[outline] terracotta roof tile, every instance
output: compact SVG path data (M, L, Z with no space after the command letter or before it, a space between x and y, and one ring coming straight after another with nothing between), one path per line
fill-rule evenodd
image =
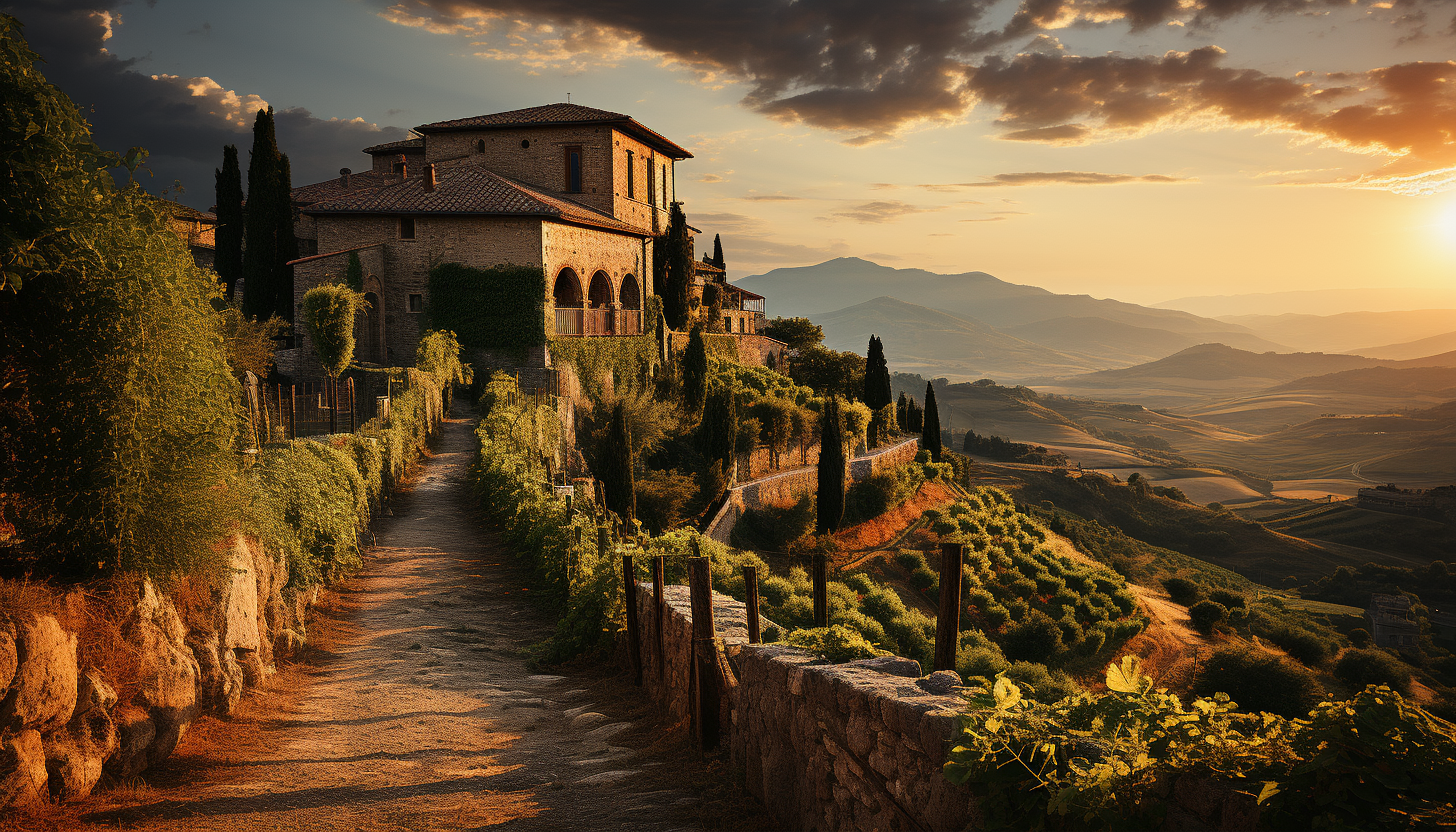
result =
M425 176L412 176L401 182L354 193L304 208L305 213L328 214L464 214L532 216L647 236L648 232L578 203L540 191L534 188L472 165L437 167L437 183L434 191L425 190Z
M363 152L373 155L392 153L401 153L413 151L423 152L425 148L424 138L412 138L392 142L384 143L365 148Z
M558 103L497 113L430 123L414 128L421 133L451 132L455 131L556 125L611 124L676 159L692 158L692 154L672 141L639 123L629 115L572 104Z
M339 177L308 185L292 188L291 197L293 203L306 206L322 202L335 200L381 187L397 177L390 174L371 171L351 173L349 188L345 189Z

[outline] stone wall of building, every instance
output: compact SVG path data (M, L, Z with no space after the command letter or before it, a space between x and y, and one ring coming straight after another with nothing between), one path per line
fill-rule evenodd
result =
M553 292L556 280L565 269L571 269L579 281L581 298L588 298L593 278L599 272L605 273L609 284L613 308L622 307L622 288L629 274L635 280L638 292L637 311L645 308L646 300L651 293L651 267L652 244L650 240L601 230L557 223L542 223L543 256L548 296ZM554 335L555 319L553 314L548 314L546 322L548 336ZM552 308L555 302L548 302L548 308Z

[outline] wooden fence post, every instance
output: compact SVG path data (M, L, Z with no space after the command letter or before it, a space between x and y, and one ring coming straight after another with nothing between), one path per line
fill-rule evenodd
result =
M622 565L624 581L624 599L626 610L626 622L629 642L628 647L634 685L641 686L642 682L640 627L638 619L636 575L632 556L625 553L622 557Z
M816 553L812 557L813 603L814 627L819 628L828 627L827 596L827 559L823 553Z
M748 565L743 568L746 592L748 639L750 644L759 644L761 640L757 571L756 566Z
M941 544L940 597L938 609L934 658L934 671L954 670L960 631L959 622L961 602L963 555L963 543L946 542Z
M351 377L347 379L347 384L349 408L349 423L350 433L354 433L357 429L355 386L354 379Z
M336 378L330 377L327 383L329 394L329 434L337 434L338 394L338 386Z
M718 674L717 648L713 615L711 572L709 558L695 557L689 560L690 595L692 620L694 677L696 694L693 711L694 733L703 750L711 750L718 745L720 733L720 697Z
M291 434L290 438L296 440L298 436L296 420L297 414L297 393L295 384L290 384L289 411L289 429Z
M659 555L653 558L652 575L654 602L654 653L659 679L663 678L665 674L664 641L663 627L664 617L664 557Z

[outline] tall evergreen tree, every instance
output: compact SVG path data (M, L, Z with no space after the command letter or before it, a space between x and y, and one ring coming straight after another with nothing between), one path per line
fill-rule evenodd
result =
M690 299L694 261L691 238L688 231L685 217L678 203L673 203L670 210L670 218L667 232L656 240L654 245L655 273L659 276L656 289L663 295L664 313L668 326L679 331L687 326L690 313Z
M868 447L876 447L879 443L879 433L882 428L880 410L893 402L889 370L884 354L882 341L872 334L867 350L866 367L862 399L872 412L872 418L868 428Z
M713 251L711 263L720 269L726 269L726 266L723 253L720 235L715 234Z
M278 258L276 262L274 314L283 319L292 322L294 318L292 267L285 264L298 258L299 250L295 231L291 193L291 164L287 154L279 153L278 176L273 194L277 202L274 209Z
M725 474L731 471L738 432L738 422L735 399L732 390L727 387L719 387L708 396L701 425L699 436L702 451L709 465L721 463Z
M612 418L603 455L603 466L602 477L606 507L617 514L622 521L630 526L635 516L635 488L630 429L624 405L619 401L613 409Z
M215 194L218 225L215 232L215 257L214 268L225 288L226 296L231 301L238 280L243 272L244 209L241 173L236 145L226 145L224 149L222 169L215 169L216 189Z
M843 518L845 497L845 457L842 421L837 397L831 396L824 404L820 422L820 451L817 465L816 532L820 534L837 532Z
M245 316L265 320L275 313L277 305L277 264L279 260L276 209L278 202L274 193L279 177L279 158L272 109L258 111L255 121L248 177L248 196L245 214L245 246L243 260L244 294L242 308Z
M942 454L941 432L940 423L933 385L927 381L926 396L926 402L924 408L921 449L929 451L932 462L940 462Z
M907 396L903 391L897 400L896 409L897 427L902 433L909 431Z
M702 328L700 324L692 329L684 354L682 370L684 404L688 411L695 413L701 410L705 404L708 366Z

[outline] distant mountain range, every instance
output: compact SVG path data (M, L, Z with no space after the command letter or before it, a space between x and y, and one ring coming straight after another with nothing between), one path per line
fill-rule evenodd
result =
M1246 327L1173 310L1155 309L1115 300L1053 293L1041 288L1008 283L981 271L946 276L918 269L894 269L856 258L841 258L812 266L780 269L739 280L735 284L765 296L771 316L808 316L825 328L827 344L862 352L871 332L885 339L888 357L894 368L961 379L995 377L1005 382L1072 374L1153 360L1195 344L1217 342L1258 351L1287 350L1283 345L1258 336ZM924 332L927 325L940 335L930 337Z
M1329 289L1267 293L1185 297L1151 305L1160 309L1174 309L1214 318L1227 316L1260 315L1278 316L1287 313L1326 316L1358 311L1373 312L1456 308L1456 289L1400 288Z
M1386 350L1381 345L1402 345L1408 342L1456 332L1456 308L1374 312L1352 312L1330 315L1297 314L1228 316L1220 319L1228 323L1244 327L1265 338L1302 351L1340 352L1391 358L1414 358L1455 348L1439 349L1407 355L1373 355L1372 351Z

